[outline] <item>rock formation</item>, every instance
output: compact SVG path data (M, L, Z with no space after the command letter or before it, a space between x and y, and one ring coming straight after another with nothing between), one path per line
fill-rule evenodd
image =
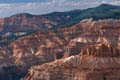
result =
M31 30L34 29L32 30L36 29L34 30L39 29L43 29L50 28L56 24L56 23L44 17L40 16L36 16L24 13L19 14L15 15L14 15L10 17L4 19L4 25L3 25L5 33L6 32L10 32L10 31L15 32L22 31Z
M24 76L27 72L30 67L36 65L42 65L40 66L36 66L31 68L26 78L28 79L28 80L32 78L34 79L36 78L41 79L45 78L47 80L55 80L59 78L61 80L77 80L84 79L90 77L90 79L93 80L90 76L95 76L95 80L102 79L111 78L115 76L119 80L119 60L120 38L120 7L111 5L104 4L97 7L84 10L76 10L65 12L54 12L49 14L43 15L33 15L25 13L22 13L18 14L8 17L4 18L0 18L0 80L17 80ZM53 68L55 71L57 72L53 72ZM41 73L38 73L40 69ZM97 45L95 46L90 46L92 45ZM96 79L97 76L98 79ZM89 47L84 47L87 46ZM54 61L56 62L51 62ZM50 62L52 63L47 63ZM34 73L35 70L35 75ZM81 76L83 77L78 77Z
M120 20L105 20L93 21L88 19L80 22L70 27L62 28L55 31L51 30L41 31L37 31L30 34L22 37L16 40L11 42L8 46L5 46L1 47L1 54L7 53L7 54L13 58L14 58L15 62L19 63L19 62L23 61L22 65L24 63L24 59L31 57L31 62L32 60L32 56L33 56L38 59L40 59L44 61L54 61L55 59L59 59L67 57L72 55L76 55L80 53L82 48L85 46L93 44L102 43L106 44L111 44L115 46L119 47L120 41L119 43L120 33Z
M120 26L120 20L112 20L110 19L106 20L102 20L94 21L90 19L85 20L81 21L80 22L72 26L58 29L56 30L39 30L34 32L11 41L6 45L8 46L0 46L0 53L1 55L6 54L8 59L12 59L11 60L10 62L9 60L3 64L8 65L8 63L9 63L13 64L9 66L13 66L18 67L17 70L23 71L27 72L27 71L31 66L38 65L49 62L59 59L63 59L70 56L80 54L82 48L86 46L92 45L100 43L104 43L106 45L110 44L116 47L120 48ZM6 36L7 36L11 33L0 36L1 37L4 39L0 40L1 44L2 43L5 41L6 41ZM97 57L97 52L93 51L96 55ZM11 74L13 72L12 70ZM5 60L4 58L3 60ZM0 73L2 73L1 71Z
M33 66L29 71L28 75L26 75L25 80L119 80L120 78L120 52L119 48L115 47L111 45L108 45L100 43L99 44L93 45L88 46L82 49L81 53L79 55L73 56L67 58L52 62L43 64L44 65Z

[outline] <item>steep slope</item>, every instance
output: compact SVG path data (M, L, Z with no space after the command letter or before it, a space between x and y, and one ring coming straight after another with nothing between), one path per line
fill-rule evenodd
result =
M4 54L8 56L6 58L1 60L3 62L4 60L5 64L4 62L5 67L3 66L2 65L1 69L5 68L3 71L6 73L9 72L9 74L13 74L13 72L22 72L18 75L21 76L23 76L31 66L43 64L44 63L53 61L57 59L63 59L70 56L75 55L81 54L81 49L84 47L92 44L103 43L106 45L110 44L115 47L120 47L120 20L116 20L110 19L94 21L91 19L85 19L87 20L83 20L78 23L73 25L73 26L62 28L55 30L40 30L33 32L30 34L17 39L18 40L14 40L6 46L1 46L0 49L0 54L2 55ZM97 56L97 53L100 51L94 50L90 53L91 55L93 51L96 55L94 56ZM17 67L11 71L8 70L14 67ZM118 50L111 50L112 53ZM9 77L5 77L8 79L6 80L9 80ZM7 68L7 72L6 70L6 66L9 68ZM109 54L107 54L108 56L109 58ZM5 34L4 38L6 36ZM101 57L103 57L102 54ZM97 58L93 59L96 60L96 59ZM16 73L15 73L16 75L18 74ZM10 78L13 79L13 77ZM2 73L1 71L0 73ZM18 78L16 79L18 80ZM99 61L98 62L99 64ZM8 64L9 63L11 64Z
M103 4L99 6L94 8L90 8L83 10L76 10L64 12L54 12L49 14L41 15L33 15L26 13L17 14L6 18L0 19L0 24L2 24L3 32L8 32L13 31L11 32L24 31L29 31L39 29L56 29L58 28L72 25L82 20L89 18L93 18L94 20L105 19L111 18L114 19L119 19L120 17L120 7L118 6L111 5L105 4Z
M46 29L56 30L62 27L62 28L67 27L69 27L75 24L80 23L78 22L85 19L92 18L93 20L106 19L119 19L120 17L120 7L118 6L111 5L105 4L103 4L99 6L94 8L91 8L83 10L76 10L64 12L54 12L49 14L41 15L33 15L26 13L22 13L11 16L6 18L0 19L0 45L3 46L7 46L7 44L9 44L12 40L16 40L18 38L22 36L25 36L26 34L30 34L30 33L40 29L41 30L48 30ZM7 34L7 36L3 37L3 36Z
M64 58L74 55L78 55L84 53L89 53L87 57L87 58L82 59L84 63L91 64L88 61L93 59L95 62L94 64L92 60L92 65L87 65L82 67L85 69L89 69L93 68L93 70L98 70L110 68L110 71L112 67L113 68L120 69L117 67L118 66L114 67L116 65L110 66L108 66L115 63L118 64L119 59L115 57L119 54L118 48L119 50L120 46L120 19L119 21L120 15L120 7L118 6L109 5L105 4L103 4L99 6L94 8L90 8L85 10L76 10L65 12L56 12L44 15L33 15L25 13L18 14L13 16L2 19L0 19L0 61L0 73L2 77L0 77L0 80L17 80L24 76L29 68L32 66L36 65L40 65L44 63L50 62L59 59L63 59L58 61L58 62L68 68L65 75L67 75L67 71L69 72L69 66L73 65L72 61L74 62L74 57L71 57L66 60L73 58L73 59L70 63L70 65L67 65L69 62L68 60L67 63L63 64L64 60ZM95 44L99 44L97 43L102 43L105 45L97 45L97 46L99 50L96 49L96 45L91 48L85 48L89 50L81 50L83 47ZM58 66L54 68L60 70L61 77L64 75L62 71L61 69L58 69L59 65ZM62 80L71 80L69 79L73 80L75 79L67 77L66 77ZM110 43L113 47L112 49L108 50L108 46ZM107 52L100 52L105 48L105 50L107 46ZM108 65L104 67L105 63L109 63L107 61L111 61ZM78 74L84 75L84 70L82 74L79 72L75 74ZM115 74L113 70L110 75L113 73L113 74L117 75L117 71ZM53 67L53 64L58 64L55 62L51 63L50 63ZM108 59L109 58L102 59L105 57L111 57ZM64 71L64 67L59 67L62 68ZM52 80L56 79L57 78L52 78ZM115 52L115 55L111 54ZM90 72L88 71L89 72L85 72L85 74ZM95 66L96 64L100 66ZM97 58L100 56L100 59ZM113 49L117 47L117 49ZM99 65L104 64L101 66ZM106 19L109 18L111 19ZM106 53L109 52L108 54ZM96 58L91 58L94 57ZM74 64L77 65L76 63ZM18 72L20 73L15 73ZM40 74L41 75L44 73ZM119 73L118 76L119 78Z
M53 61L57 59L65 58L73 55L77 55L82 51L80 50L84 47L92 44L103 43L107 45L110 44L116 47L120 47L120 41L119 43L120 37L120 20L112 20L110 19L106 20L92 21L91 19L87 19L87 20L80 21L80 22L70 27L62 28L55 31L51 30L37 31L29 35L27 35L12 42L6 46L4 46L0 47L1 51L1 54L7 53L12 59L13 57L14 63L18 66L22 66L20 67L24 69L24 71L27 71L28 68L34 65L42 64L48 62Z
M100 44L96 44L98 45L93 45L85 47L81 52L80 55L68 57L68 58L63 59L49 63L43 64L44 65L35 66L31 67L28 74L26 75L25 80L89 80L119 80L120 78L120 50L116 47L110 45Z
M10 32L24 31L28 30L41 29L51 28L52 26L56 25L56 23L52 21L51 21L48 19L41 16L29 15L31 14L24 13L20 13L22 14L17 14L7 18L5 18L4 26L2 27L4 27L4 31L7 32L9 31Z
M27 33L27 35L35 31L39 30L54 29L59 28L59 25L63 26L61 25L63 24L64 26L63 22L70 22L68 21L80 14L81 10L76 11L78 10L75 11L63 12L56 12L44 15L33 15L26 13L22 13L11 16L6 18L0 19L0 46L7 46L7 44L9 44L12 40L16 40L18 38L26 35Z
M120 35L119 36L120 32L120 23L119 25L120 21L120 20L115 20L109 19L107 20L92 21L86 20L87 21L83 20L85 21L81 21L81 23L83 27L87 27L89 29L87 31L83 32L80 36L75 39L73 39L73 41L87 43L94 43L98 42L107 43L105 44L110 43L112 44L113 42L115 46L116 45L118 44L118 40Z
M114 19L119 19L120 17L119 12L120 14L120 7L118 6L111 5L107 4L101 4L100 6L93 8L89 8L85 10L83 10L83 11L79 16L74 19L75 20L77 21L89 18L93 18L94 20L105 19L111 19L109 18Z
M110 44L114 45L119 47L120 29L120 20L110 20L112 19L105 20L93 21L88 19L80 22L68 28L62 28L55 31L51 30L38 31L31 34L18 39L19 40L14 41L10 44L8 45L6 50L5 51L6 53L11 54L14 56L12 57L17 57L17 59L24 57L30 56L31 55L35 55L39 56L43 55L46 56L47 54L52 56L54 57L45 58L47 59L54 60L57 54L59 55L61 52L61 58L67 56L68 54L71 55L73 54L70 52L76 52L76 54L79 54L80 50L79 48L81 48L87 45L99 43ZM74 51L77 50L79 51ZM20 55L22 56L17 56Z
M54 12L49 14L43 15L34 15L26 13L22 13L18 14L5 18L3 18L4 22L5 23L0 22L2 25L3 23L3 32L15 32L26 31L24 32L29 31L27 32L40 29L50 29L58 26L64 24L62 23L67 22L71 20L75 17L79 15L81 12L81 10L73 10L75 11L63 12Z

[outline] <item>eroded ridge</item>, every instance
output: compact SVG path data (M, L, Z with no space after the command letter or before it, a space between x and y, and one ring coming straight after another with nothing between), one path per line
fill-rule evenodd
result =
M110 79L119 80L120 78L120 50L116 47L111 45L107 45L100 43L99 44L93 45L88 46L82 49L81 53L79 55L73 56L63 59L49 63L43 64L44 65L35 66L30 69L28 74L25 79L26 80L37 80L35 79L42 80L88 80L86 79L93 80L103 80ZM109 56L106 56L107 55Z

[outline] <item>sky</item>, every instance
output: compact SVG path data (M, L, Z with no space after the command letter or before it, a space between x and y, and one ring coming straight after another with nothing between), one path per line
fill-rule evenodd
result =
M15 14L20 13L28 13L36 15L45 14L53 12L60 12L72 10L77 9L86 9L91 7L95 7L99 5L104 3L109 4L116 5L120 5L120 0L0 0L0 16L1 18L6 17L8 17Z

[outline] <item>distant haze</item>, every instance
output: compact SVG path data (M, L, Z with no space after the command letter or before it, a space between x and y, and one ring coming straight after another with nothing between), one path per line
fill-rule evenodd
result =
M106 4L119 5L120 5L120 0L0 0L0 17L6 17L19 13L28 13L38 15L42 14L46 14L52 12L58 11L59 12L67 11L75 9L84 9L97 6L104 3Z

